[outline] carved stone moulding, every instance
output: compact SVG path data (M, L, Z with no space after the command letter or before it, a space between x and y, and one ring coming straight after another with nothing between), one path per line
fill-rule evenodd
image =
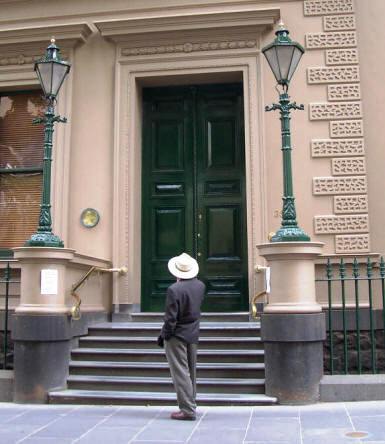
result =
M355 16L351 14L351 15L328 16L323 17L323 27L324 31L333 31L352 30L356 29L356 25Z
M37 55L28 55L22 54L20 53L19 55L4 57L0 58L0 66L17 65L31 64L33 63L42 57L42 54ZM63 57L65 56L62 53Z
M332 195L355 194L367 194L367 181L366 176L354 176L350 177L346 176L347 177L317 177L313 178L313 195Z
M368 197L365 195L355 195L353 196L334 196L334 211L336 214L351 213L368 213Z
M187 42L179 44L172 44L147 47L149 46L129 48L123 48L121 52L122 56L128 56L149 55L160 54L183 53L188 53L200 51L213 51L220 50L243 49L249 49L256 48L257 44L256 40L240 40L238 41L206 42L195 43Z
M366 253L370 251L370 238L369 234L360 234L358 235L339 235L335 237L335 249L337 254L347 254L362 253Z
M314 217L314 226L316 234L329 234L352 233L364 233L369 231L369 219L367 214L365 215L349 215L337 216L333 215L317 216Z
M356 100L361 99L361 89L359 84L347 84L343 85L327 85L328 95L328 100L333 101Z
M332 159L332 174L337 176L350 175L359 175L366 174L366 166L364 157L352 157L348 158L342 158Z
M344 66L342 67L311 67L307 69L307 79L309 84L339 83L342 82L359 82L360 80L359 70L358 66Z
M330 122L330 137L334 138L357 137L363 137L363 120L346 120L344 121L334 121Z
M357 46L357 36L355 31L342 31L338 32L316 33L310 33L306 34L305 40L307 49L317 49L336 48L353 47Z
M353 65L359 63L358 56L358 51L355 47L350 49L343 49L327 50L325 53L325 59L326 65Z
M354 7L353 0L304 0L304 15L307 16L317 15L338 14L345 14L354 12Z
M365 155L364 144L364 139L313 139L311 142L311 149L313 157L325 157L348 156Z
M339 119L362 118L362 106L361 102L347 102L345 103L311 103L309 107L309 114L310 120L324 120Z

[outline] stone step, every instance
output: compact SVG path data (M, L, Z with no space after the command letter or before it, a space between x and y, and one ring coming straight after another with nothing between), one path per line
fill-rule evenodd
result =
M143 337L143 336L156 338L159 335L162 323L150 323L132 322L130 323L106 323L94 324L89 327L89 334L96 336L132 336ZM222 336L245 337L255 337L260 336L260 322L229 322L225 323L207 322L201 324L200 331L200 337Z
M171 377L131 377L84 375L70 375L67 381L68 385L68 389L85 390L102 390L106 391L110 390L117 391L173 392L174 390ZM197 378L197 393L226 393L249 394L263 394L265 390L264 379L217 378Z
M161 376L165 377L169 376L169 368L168 363L159 362L155 363L141 362L122 362L100 361L75 361L70 361L69 370L70 375L90 375L123 376L142 376L157 377ZM200 363L197 366L197 377L206 378L212 377L219 378L264 378L264 363L222 363L218 364Z
M91 361L138 362L166 362L166 356L163 349L120 349L98 348L78 348L72 350L71 355L72 360ZM242 362L252 363L264 361L264 350L241 350L198 350L198 354L197 359L198 363L220 363L225 362L229 363Z
M156 337L149 337L143 336L139 337L117 336L97 336L92 335L79 338L79 347L96 348L116 348L120 349L127 348L131 348L152 349L156 343ZM263 344L260 337L235 337L224 336L220 337L201 337L199 340L199 349L241 349L258 350L263 349Z
M201 315L201 322L249 322L250 318L249 312L235 312L231 313L209 312L203 312ZM135 322L163 322L164 312L143 312L139 313L131 313L132 321Z
M51 391L48 398L49 403L62 404L92 404L115 405L166 405L175 404L177 396L173 393L155 392L136 392L77 390L65 390L61 391ZM277 402L276 398L265 396L267 395L259 394L207 393L197 394L197 405L204 405L271 405Z

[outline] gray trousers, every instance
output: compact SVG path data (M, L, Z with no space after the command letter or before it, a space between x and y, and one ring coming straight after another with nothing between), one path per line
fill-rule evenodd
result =
M171 337L170 339L165 341L165 351L177 397L178 404L181 411L189 415L195 415L196 409L196 366L197 344L187 344L175 337Z

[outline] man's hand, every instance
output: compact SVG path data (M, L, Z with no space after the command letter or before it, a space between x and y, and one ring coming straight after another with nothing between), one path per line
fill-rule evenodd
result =
M157 339L157 345L162 348L164 347L164 337L163 339L162 335L159 335Z

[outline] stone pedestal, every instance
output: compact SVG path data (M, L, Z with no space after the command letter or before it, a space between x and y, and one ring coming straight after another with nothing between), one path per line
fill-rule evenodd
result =
M72 336L71 331L71 319L68 308L65 303L66 295L70 292L66 287L66 279L67 263L74 258L74 250L60 248L27 247L15 249L15 258L19 260L21 267L21 293L20 304L15 310L12 336L14 343L14 402L43 403L47 401L47 394L50 390L64 388L66 383ZM41 270L57 270L57 289L53 289L51 294L41 294Z
M268 302L261 317L262 339L265 345L265 365L266 395L277 397L280 404L305 404L317 402L319 398L319 386L323 373L323 342L326 336L324 315L321 307L316 301L314 260L321 254L323 244L310 242L276 242L257 246L261 256L266 258L271 269L271 291Z

